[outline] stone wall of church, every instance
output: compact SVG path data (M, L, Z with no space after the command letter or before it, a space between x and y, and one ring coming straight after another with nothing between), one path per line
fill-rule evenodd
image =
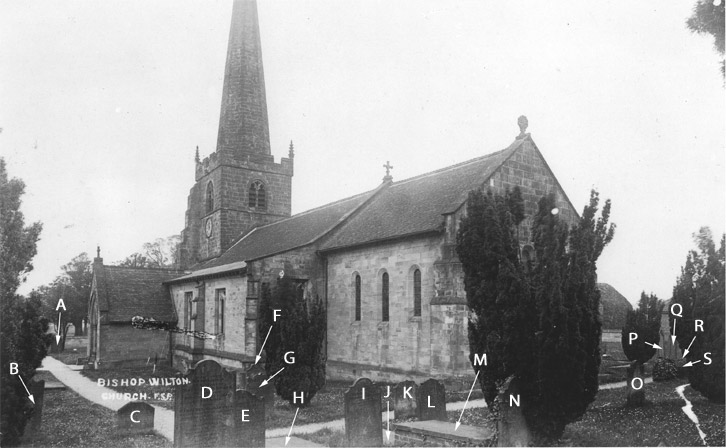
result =
M202 287L198 288L196 282L171 285L170 290L179 319L179 327L217 335L214 339L200 339L188 334L174 333L174 365L183 370L202 358L213 359L230 368L242 368L245 362L254 361L256 342L255 329L250 332L246 323L248 315L252 313L256 314L256 303L250 303L247 299L247 277L237 275L227 277L207 279L202 282ZM220 314L217 309L217 291L224 292L224 331L220 334L219 322ZM191 322L184 295L190 292L197 301L193 302Z
M103 369L112 367L140 365L156 361L167 363L169 358L170 346L170 333L163 331L154 331L140 330L132 327L130 323L110 324L101 324L99 339L100 345L99 368Z
M578 218L577 212L566 198L565 193L546 163L541 154L530 140L526 139L516 151L490 178L490 186L494 191L502 192L507 188L512 189L517 185L521 190L525 206L525 213L527 217L520 227L520 241L524 244L531 242L531 224L532 216L537 212L539 199L547 194L555 192L557 205L559 210L560 218L571 224L576 223Z
M396 380L406 378L423 378L451 372L449 354L459 349L451 346L450 327L456 327L455 332L460 335L466 325L460 320L463 316L457 306L439 306L434 304L438 279L436 262L441 260L441 236L433 235L382 245L364 247L328 255L328 375L332 378L353 378L363 375L382 380ZM413 271L420 269L422 295L421 316L414 316ZM382 275L386 271L389 276L389 322L382 322ZM361 276L361 321L355 321L355 275Z

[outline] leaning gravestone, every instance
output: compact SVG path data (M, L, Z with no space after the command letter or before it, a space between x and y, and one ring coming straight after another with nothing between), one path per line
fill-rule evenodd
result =
M235 399L236 381L235 374L226 370L213 360L201 360L188 373L189 384L176 386L175 398L174 447L205 447L234 446L239 442L234 438L235 414Z
M399 383L394 387L393 406L396 419L409 418L417 416L417 398L418 387L414 381L407 380Z
M270 383L262 387L259 386L268 378L267 372L261 362L247 369L245 373L246 377L245 384L245 389L253 394L264 398L265 403L270 413L274 409L275 391L275 387L274 383Z
M38 381L31 381L30 386L30 391L34 398L33 414L28 424L28 431L34 433L40 430L41 425L44 400L45 380L40 380Z
M117 420L117 430L122 433L127 434L139 434L151 432L154 428L154 419L155 411L154 407L144 402L135 401L127 403L117 411L116 422Z
M265 447L265 400L245 390L237 390L235 397L236 406L235 417L235 437L237 441L237 446L242 447Z
M520 390L518 386L518 380L513 376L509 376L498 389L498 393L495 406L499 411L499 417L497 420L497 446L505 447L514 446L528 446L532 443L532 438L520 406L521 402Z
M348 446L355 447L377 447L382 446L381 391L380 387L373 384L369 378L360 378L344 393L345 425L345 429Z
M440 420L447 421L446 410L445 388L440 382L434 379L429 379L418 388L417 403L417 416L419 420Z

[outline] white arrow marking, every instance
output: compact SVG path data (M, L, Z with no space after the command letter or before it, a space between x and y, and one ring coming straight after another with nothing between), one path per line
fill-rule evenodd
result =
M56 335L56 344L58 345L61 338L60 334L61 330L61 312L59 312L58 327L58 332Z
M386 436L388 441L390 441L390 401L387 401L387 423Z
M683 354L683 358L685 358L689 352L690 349L692 345L696 338L696 336L694 336L691 342L687 348L684 352Z
M260 350L257 356L256 355L255 365L258 363L261 358L261 354L263 350L267 340L270 334L272 328L272 324L269 329L265 339L264 340Z
M671 336L672 344L673 345L675 344L676 338L676 320L674 317L673 324L673 331Z
M457 430L461 423L460 423L467 404L474 387L476 384L480 370L476 372L476 375L474 381L471 387L463 408L462 409L460 416L455 426L455 431Z
M259 387L261 387L265 386L277 375L283 370L284 370L285 367L284 367L274 374L269 378L261 383Z
M28 394L28 397L34 405L35 403L34 398L32 394L31 395L21 376L18 373L18 376L20 379L25 389Z
M655 344L650 344L652 343L646 342L644 341L645 344L649 345L658 350L662 350L662 349L659 345Z
M697 360L697 361L685 363L683 367L690 367L700 362L701 362L701 360Z
M286 447L289 442L291 437L291 432L293 428L295 421L299 410L299 406L296 410L296 412L294 418L287 436L286 437L285 445Z

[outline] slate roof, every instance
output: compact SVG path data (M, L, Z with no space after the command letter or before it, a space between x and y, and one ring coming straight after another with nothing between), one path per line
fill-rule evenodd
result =
M429 232L439 231L443 228L444 220L442 215L454 212L466 201L470 191L483 185L494 172L525 140L516 140L509 147L503 150L428 173L394 183L385 189L353 216L322 245L321 250L323 251Z
M322 206L264 226L258 227L247 233L223 254L219 257L196 267L193 274L197 274L199 270L246 261L254 260L307 245L315 241L345 220L357 208L379 190L374 190Z
M606 283L598 283L597 286L601 294L601 310L602 330L610 329L621 330L625 324L627 311L634 309L630 302L612 286Z
M98 300L101 311L108 311L108 322L131 322L131 318L138 315L168 322L176 322L177 318L169 291L162 283L183 273L182 271L158 269L95 265L94 270Z

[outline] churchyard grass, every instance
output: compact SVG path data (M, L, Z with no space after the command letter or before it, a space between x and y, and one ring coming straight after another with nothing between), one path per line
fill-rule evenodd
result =
M127 447L154 448L171 447L172 443L163 437L155 434L150 434L127 436L121 436L115 432L116 420L116 413L99 405L91 403L69 389L63 390L45 390L41 428L37 433L33 434L26 431L20 446L27 447L86 447L123 448ZM48 372L39 372L34 376L35 380L57 381L55 377Z
M81 353L78 349L66 349L60 353L47 353L52 357L62 362L67 365L77 365L78 358L85 357L85 351Z
M563 438L559 441L558 446L657 446L661 444L668 446L703 446L694 423L689 420L681 409L686 404L675 391L676 387L688 382L683 379L675 379L670 381L646 384L646 405L641 408L625 408L626 394L625 388L601 390L582 418L578 421L567 426ZM723 446L726 442L724 438L724 405L711 403L688 386L685 390L685 396L690 400L703 432L707 435L708 446ZM345 446L345 431L324 429L315 433L299 435L299 437L327 446ZM493 429L495 424L487 408L474 408L465 410L461 423L479 427L486 425ZM446 416L453 425L458 419L462 411L448 411ZM393 446L406 446L401 443Z

